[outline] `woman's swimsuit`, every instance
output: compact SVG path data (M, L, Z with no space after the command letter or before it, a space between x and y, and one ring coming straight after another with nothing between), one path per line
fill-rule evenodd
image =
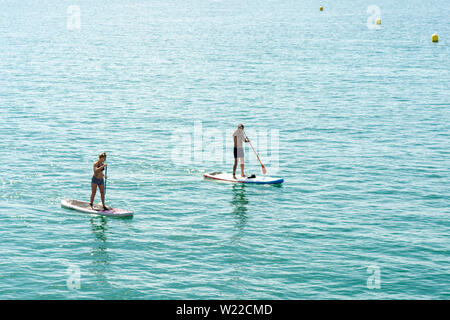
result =
M104 183L104 179L102 178L103 179L98 179L93 176L91 182L97 185L103 185Z
M99 179L97 179L97 178L93 176L91 182L94 184L98 185L102 185L104 184L104 180L103 178ZM104 169L103 167L102 172Z

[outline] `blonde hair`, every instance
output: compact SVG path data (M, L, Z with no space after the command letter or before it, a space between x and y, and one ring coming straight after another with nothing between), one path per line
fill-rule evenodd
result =
M104 152L98 155L100 156L97 157L102 158L106 158L106 153Z

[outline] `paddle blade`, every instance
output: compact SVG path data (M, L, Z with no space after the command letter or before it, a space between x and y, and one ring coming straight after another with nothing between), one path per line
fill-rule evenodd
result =
M260 164L262 165L262 173L265 174L267 173L267 171L264 165Z

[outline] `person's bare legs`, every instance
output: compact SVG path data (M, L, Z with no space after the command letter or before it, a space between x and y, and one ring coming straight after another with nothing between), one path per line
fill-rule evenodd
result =
M237 179L235 175L237 167L238 162L238 158L235 158L233 169L233 179Z
M101 185L99 185L100 192L101 194L101 198L102 204L104 209L106 209L105 202L104 185L103 184Z
M94 201L97 189L97 185L93 183L91 183L91 191L90 204L92 208L93 204L93 200Z
M244 173L244 160L243 158L239 158L241 159L241 165L240 163L241 169L241 177L246 177L246 175Z

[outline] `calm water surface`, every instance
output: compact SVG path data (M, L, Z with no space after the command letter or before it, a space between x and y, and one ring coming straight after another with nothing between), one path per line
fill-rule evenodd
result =
M318 1L157 0L153 1L0 1L0 299L444 299L450 298L450 79L449 68L450 8L447 1L342 1L326 4L320 13ZM271 175L285 178L283 186L236 185L202 180L204 171L231 171L230 132L243 121ZM110 219L62 209L59 202L65 198L89 201L92 163L102 150L108 153L107 203L136 211L132 219ZM381 10L382 26L376 30L369 29L367 8L375 3ZM67 29L68 7L76 4L80 10L81 29ZM260 174L260 169L250 150L246 150L246 172ZM372 279L379 273L379 288L371 289ZM434 32L440 35L440 43L430 42Z

